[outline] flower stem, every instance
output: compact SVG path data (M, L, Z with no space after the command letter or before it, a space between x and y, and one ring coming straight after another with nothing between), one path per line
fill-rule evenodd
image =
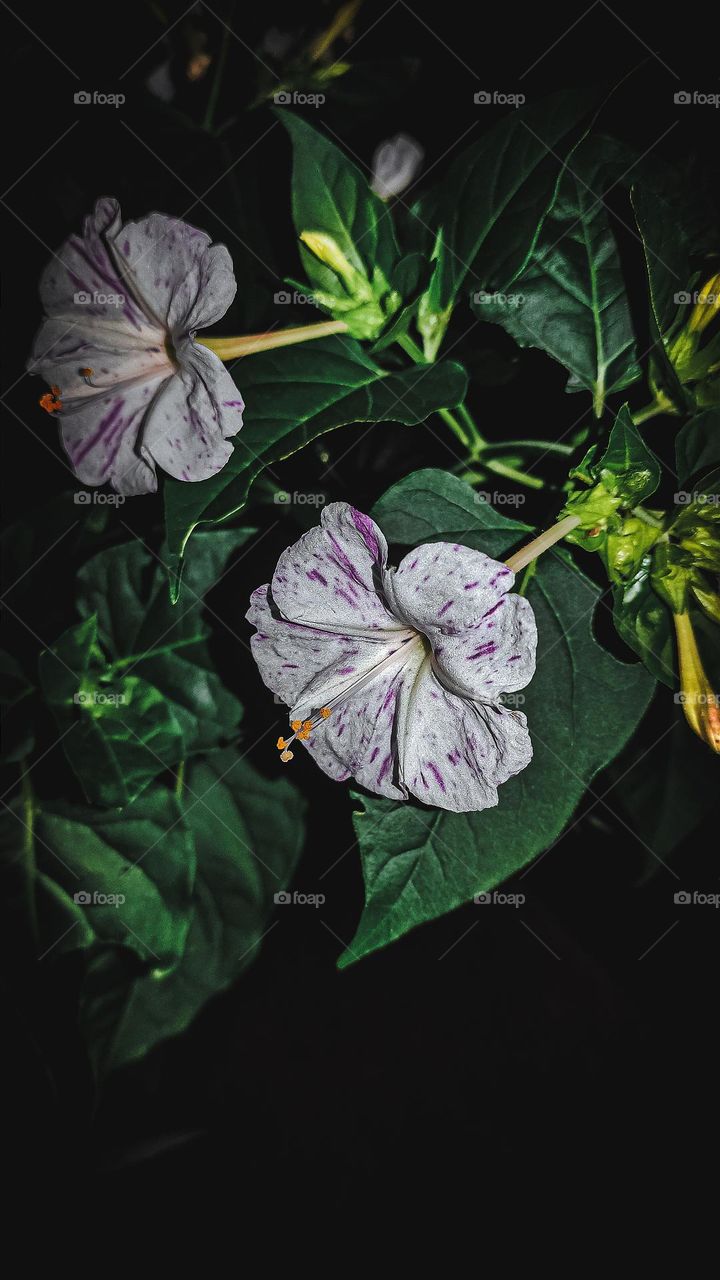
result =
M227 361L246 356L262 351L293 345L334 334L348 332L347 322L338 320L323 322L262 333L228 338L198 337L196 341L210 350L222 360Z
M524 568L568 534L574 528L581 523L580 518L576 516L567 516L532 541L506 561L507 566L515 573Z
M208 132L212 129L213 121L224 70L235 7L233 2L224 25L224 29L214 76L212 82L208 99L203 125Z
M143 652L127 656L112 663L109 669L112 674L124 668L146 660L165 655L191 645L201 642L207 638L204 634L198 634Z
M475 460L485 447L485 442L480 434L471 414L463 403L457 409L457 414L463 419L464 427L453 412L448 409L438 410L438 415L451 429L459 441L468 452L470 460ZM420 348L408 334L402 334L396 340L398 344L410 357L417 364L428 365L432 362L427 360L423 352Z
M35 837L34 833L35 801L32 786L29 777L28 760L23 760L21 764L21 794L23 809L23 818L25 826L25 834L23 842L23 851L27 881L27 901L29 917L33 938L38 939L38 926L35 890Z
M518 439L506 441L487 442L485 448L491 450L519 448L525 448L539 451L556 452L566 456L571 456L575 451L573 446L560 443L533 439Z
M483 457L480 462L487 470L515 481L530 488L541 489L545 487L544 482L540 477L533 476L528 473L511 466L498 460L488 459Z

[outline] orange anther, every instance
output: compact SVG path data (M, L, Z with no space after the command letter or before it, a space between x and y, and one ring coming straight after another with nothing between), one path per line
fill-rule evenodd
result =
M294 732L296 732L302 727L302 723L300 720L296 720L291 723L291 727Z
M58 386L53 385L50 390L40 397L39 402L40 406L47 412L51 414L62 409L62 402L60 398L61 392Z
M320 714L323 719L327 719L331 714L331 709L328 707L324 707L320 709Z

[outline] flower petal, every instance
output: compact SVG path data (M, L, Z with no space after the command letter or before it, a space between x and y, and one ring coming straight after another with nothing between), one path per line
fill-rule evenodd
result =
M74 471L82 482L94 486L110 481L118 492L128 495L155 491L157 484L154 465L138 443L139 434L149 406L163 384L164 377L142 380L106 394L97 394L85 400L78 400L60 414L61 437Z
M168 381L150 410L143 436L143 445L158 465L176 479L191 481L207 479L221 470L232 454L232 446L229 440L242 426L243 401L232 379L219 359L208 349L187 341L178 352L181 363L179 369Z
M108 247L108 242L120 229L120 210L116 199L102 198L97 201L92 213L85 218L81 235L72 235L64 243L43 272L40 284L41 299L48 316L64 315L71 320L104 319L114 323L120 319L136 331L142 329L148 321L137 299L133 297Z
M155 213L116 229L113 238L114 251L125 278L130 280L152 315L171 331L185 334L214 323L224 315L235 296L236 286L231 257L225 246L212 244L207 234L176 218Z
M441 636L455 635L470 627L474 627L513 585L514 575L510 569L479 551L452 543L428 543L407 554L397 569L386 574L384 586L389 603L396 614L425 634L434 642Z
M524 688L534 676L537 639L537 630L532 606L523 597L513 594L504 596L491 607L476 626L468 628L456 635L442 636L433 641L434 665L443 682L459 695L484 702L497 702L500 695Z
M387 544L381 532L371 519L346 503L331 503L322 510L321 526L310 530L281 555L272 582L272 598L284 617L297 623L346 635L371 635L379 630L403 631L408 628L387 607L382 590L387 554Z
M39 374L51 385L59 386L63 402L76 398L85 399L98 395L98 387L103 389L138 378L172 374L173 367L165 351L163 333L145 323L139 330L120 318L111 322L81 314L77 320L60 315L44 320L35 340L32 358L28 365L29 372ZM91 386L80 369L92 369Z
M429 805L457 812L481 811L498 803L498 786L525 768L532 758L532 746L524 714L499 705L487 706L471 702L448 690L438 679L430 662L425 661L411 689L404 689L399 699L396 731L399 759L398 783L418 799Z

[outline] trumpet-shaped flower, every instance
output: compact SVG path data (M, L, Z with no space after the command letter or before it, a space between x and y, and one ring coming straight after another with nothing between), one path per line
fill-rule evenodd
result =
M100 198L79 235L72 235L54 256L42 276L40 289L46 317L36 338L29 370L46 378L52 389L41 398L43 408L59 415L62 440L75 473L84 484L97 485L109 480L121 494L152 492L157 486L156 465L181 481L204 480L222 469L232 452L231 438L242 426L243 399L217 356L194 340L195 331L221 319L237 291L230 256L225 246L211 244L208 235L177 219L154 213L123 226L117 201Z
M338 781L352 777L371 792L400 801L412 796L430 805L459 812L480 811L498 803L498 786L527 766L533 753L524 714L503 704L500 697L524 688L535 669L536 628L532 608L524 598L509 593L515 577L509 568L479 551L451 543L428 543L409 553L395 570L387 566L387 542L375 522L346 503L333 503L323 510L321 522L281 555L271 583L254 591L247 618L256 629L251 648L265 684L289 706L292 734L277 741L284 760L292 759L291 742L302 741L325 772Z

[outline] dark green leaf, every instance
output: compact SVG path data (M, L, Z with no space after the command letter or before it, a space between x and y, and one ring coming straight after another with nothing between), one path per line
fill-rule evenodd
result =
M205 595L222 576L228 560L252 535L251 529L231 529L200 533L185 578L182 604L174 608L169 600L164 566L138 540L102 552L83 567L79 575L78 607L82 615L98 614L99 639L110 659L121 671L129 669L158 688L182 728L185 756L213 748L236 734L242 712L239 702L224 686L213 666L205 640L209 631L203 617Z
M617 246L602 195L613 175L612 152L593 143L583 143L573 155L570 168L561 179L557 195L528 264L508 294L473 294L473 309L478 318L500 323L522 347L535 346L546 352L569 370L568 391L587 390L592 394L596 413L599 417L607 395L627 387L641 376L630 312Z
M679 484L683 486L700 477L707 471L720 465L720 409L712 408L698 414L682 427L676 438L676 456Z
M106 949L96 955L86 988L82 1014L83 1026L99 1070L107 1071L139 1058L162 1040L181 1033L210 998L231 984L256 957L272 910L274 894L287 888L302 846L304 804L294 787L284 779L269 783L234 752L215 753L207 762L194 763L188 773L184 820L194 839L197 865L190 907L190 923L181 958L171 969L159 970L155 964L133 972L121 956Z
M285 458L324 433L350 423L392 421L414 426L441 408L452 408L462 401L466 386L465 370L453 362L411 368L399 374L386 374L352 339L335 337L247 358L238 377L247 405L243 430L237 435L232 457L217 477L191 485L171 480L165 483L167 539L172 570L177 574L190 535L200 522L220 522L239 512L245 504L252 481L266 467Z
M135 799L158 774L182 760L185 750L181 725L161 693L144 679L111 670L98 642L97 616L93 615L63 634L52 648L41 653L39 668L42 688L61 728L63 749L91 804L121 806Z
M593 92L572 94L564 92L505 116L477 142L458 156L445 175L436 214L444 231L437 255L437 268L429 290L428 312L442 316L452 306L468 274L473 288L491 288L505 291L525 267L537 241L544 218L552 204L561 168L577 139L577 127L597 96ZM433 208L432 201L427 197L424 207Z
M525 693L524 706L535 748L531 766L502 787L497 809L462 815L362 796L363 812L355 818L366 886L366 904L357 934L340 962L343 966L399 937L413 927L457 907L508 878L544 850L559 836L596 772L614 758L633 732L650 699L653 683L642 667L620 664L593 639L591 623L601 591L580 572L565 552L556 550L541 557L526 593L536 613L539 636L537 673ZM374 514L389 539L411 545L430 539L453 540L503 557L527 531L518 521L508 521L484 504L477 504L472 489L443 472L421 471L392 488L378 503Z
M372 191L367 180L357 167L337 146L298 115L281 110L278 115L290 134L293 146L292 212L297 235L305 231L320 231L332 237L352 266L371 281L378 272L386 287L399 254L389 209ZM337 292L337 276L301 244L300 252L308 278L314 287L330 293Z
M34 690L17 661L4 650L0 650L0 712L2 725L1 732L1 758L9 763L17 763L32 752L34 742L34 724L32 708L32 697Z

